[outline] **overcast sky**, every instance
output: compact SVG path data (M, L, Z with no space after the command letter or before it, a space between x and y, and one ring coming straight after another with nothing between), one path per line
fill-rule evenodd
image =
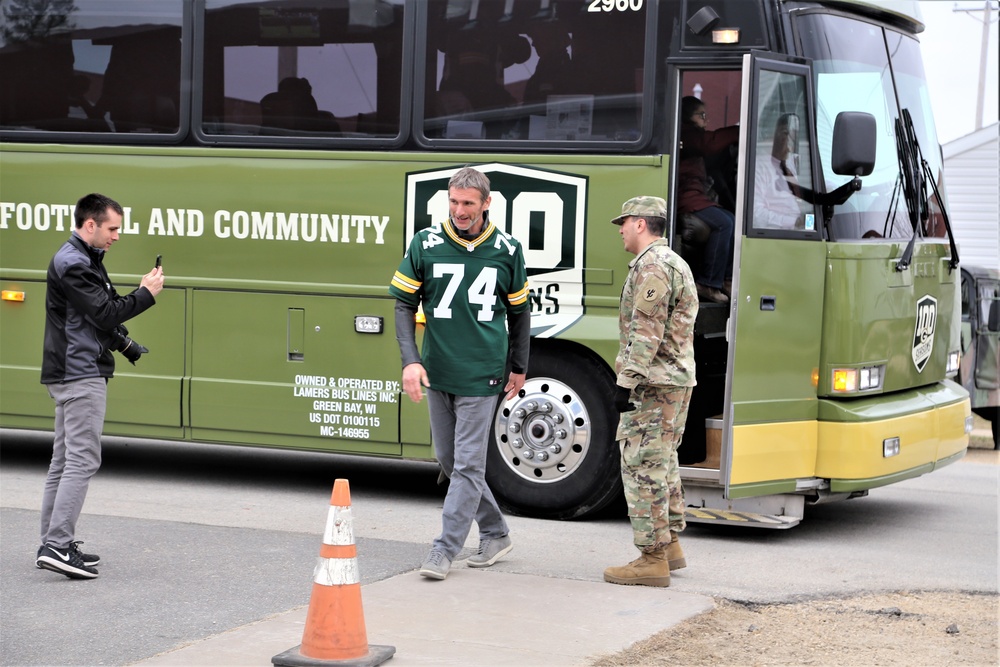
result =
M983 127L998 122L998 21L997 1L993 0L988 45L987 68L984 79L980 79L980 66L985 0L920 0L926 30L919 34L940 143L944 144L976 131L977 96L982 80L985 84Z

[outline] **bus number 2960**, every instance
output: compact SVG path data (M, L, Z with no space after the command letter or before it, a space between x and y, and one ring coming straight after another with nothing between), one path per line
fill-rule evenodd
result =
M588 12L613 12L640 11L643 5L643 0L593 0L588 7Z

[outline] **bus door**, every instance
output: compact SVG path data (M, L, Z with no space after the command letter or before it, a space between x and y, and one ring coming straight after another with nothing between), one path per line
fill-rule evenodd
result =
M826 249L816 208L807 202L818 164L814 152L812 79L808 63L779 61L780 56L755 54L744 56L735 270L729 329L730 338L720 473L730 508L746 507L750 511L785 516L792 526L801 518L803 496L791 495L812 483L817 452L817 397L815 379L820 359Z

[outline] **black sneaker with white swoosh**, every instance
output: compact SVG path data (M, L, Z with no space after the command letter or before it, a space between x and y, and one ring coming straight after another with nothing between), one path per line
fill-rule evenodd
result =
M96 554L88 554L81 551L79 546L84 543L81 541L74 541L71 544L79 553L84 563L88 567L94 567L100 564L100 556ZM42 552L45 547L43 545L38 548L36 555L36 567L41 569L41 565L38 564L37 558L41 556Z
M98 577L98 572L96 568L86 565L76 544L72 544L67 548L59 548L52 545L46 544L41 549L36 559L36 567L50 570L74 579L92 579Z

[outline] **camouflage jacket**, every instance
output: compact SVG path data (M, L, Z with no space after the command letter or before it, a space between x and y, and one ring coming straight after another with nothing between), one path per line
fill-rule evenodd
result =
M631 389L639 385L668 386L692 386L696 385L693 334L698 308L697 292L690 268L684 260L670 248L666 239L658 239L637 255L629 265L630 270L623 287L620 304L620 346L616 361L617 385Z

